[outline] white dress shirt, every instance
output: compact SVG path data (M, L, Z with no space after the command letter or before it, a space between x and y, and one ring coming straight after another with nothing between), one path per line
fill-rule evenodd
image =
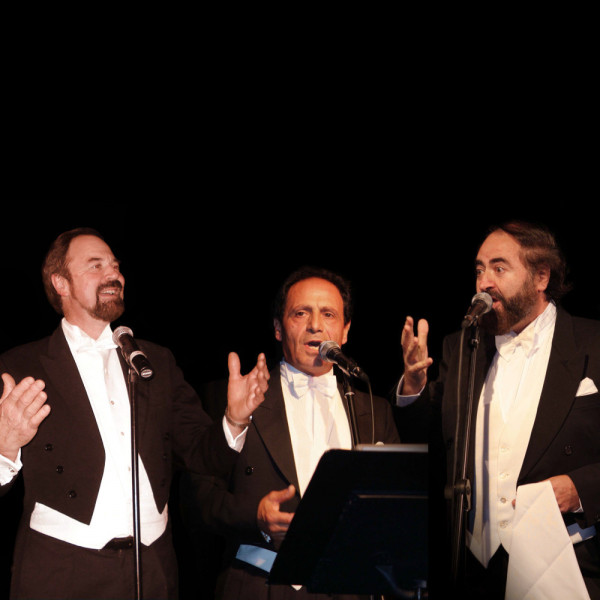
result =
M327 374L315 377L304 374L282 360L280 367L281 381L286 413L300 489L299 493L303 495L318 463L324 452L330 449L351 449L351 436L348 418L337 385L336 377L331 369Z
M89 526L37 502L30 520L31 529L79 546L99 549L114 537L125 537L133 534L130 416L130 406L126 383L109 325L96 341L80 329L63 319L62 323L63 331L76 363L96 419L105 450L105 467L93 515ZM168 508L158 511L144 465L140 458L139 463L140 531L142 544L149 545L165 531L168 518Z
M487 375L479 400L476 425L475 448L474 503L472 533L467 540L470 549L485 567L501 543L510 553L514 512L512 502L516 497L517 489L516 485L532 430L549 360L556 317L556 306L551 302L543 312L518 335L513 332L495 338L497 350Z
M102 548L111 538L131 536L133 531L130 406L126 383L109 324L96 341L78 327L63 319L61 325L85 387L99 430L105 450L105 467L91 522L87 525L40 503L36 503L30 521L31 528L42 533L79 546L96 549ZM139 458L140 540L144 545L149 545L165 531L168 519L168 505L159 513L143 462ZM12 480L22 467L20 452L15 462L0 456L0 484L4 485ZM223 418L223 429L230 447L238 451L243 447L247 429L234 438Z

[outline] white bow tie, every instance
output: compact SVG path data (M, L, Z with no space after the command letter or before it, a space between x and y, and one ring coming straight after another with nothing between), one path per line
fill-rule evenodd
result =
M80 340L77 346L77 351L82 352L104 350L108 349L117 348L117 345L109 338L97 340L93 340L92 338L85 338Z
M315 377L307 375L303 373L290 373L290 389L297 398L302 398L310 388L330 398L334 395L337 388L337 382L335 376L325 376Z
M534 327L528 327L518 335L511 333L504 335L496 336L495 340L497 350L505 360L510 360L516 349L520 345L525 355L528 356L532 350L535 334Z

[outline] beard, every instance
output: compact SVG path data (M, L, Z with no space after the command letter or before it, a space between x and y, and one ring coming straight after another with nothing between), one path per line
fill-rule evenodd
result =
M117 280L98 286L97 292L96 305L88 311L91 316L106 322L112 322L121 316L125 310L124 301L121 295L115 295L114 299L106 300L102 300L100 297L100 292L106 288L117 288L122 291L122 284Z
M533 309L537 299L537 293L532 279L528 278L523 284L520 290L513 296L509 298L505 297L497 289L491 297L500 302L500 307L494 309L481 317L480 322L481 328L493 335L503 335L509 333L515 325L527 318Z

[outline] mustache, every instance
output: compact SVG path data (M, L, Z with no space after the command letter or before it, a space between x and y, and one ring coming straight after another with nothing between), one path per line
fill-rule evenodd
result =
M506 306L506 299L502 293L496 290L497 291L492 292L489 290L485 290L492 298L493 301L497 301L501 303L502 305Z
M119 280L114 280L101 284L100 284L97 289L97 293L109 288L116 288L122 291L123 287L123 286Z

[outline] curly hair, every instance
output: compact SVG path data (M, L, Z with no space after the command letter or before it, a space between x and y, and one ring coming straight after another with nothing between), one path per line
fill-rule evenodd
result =
M566 282L567 268L564 256L557 243L555 236L546 226L522 221L511 221L490 228L489 233L500 230L512 236L522 246L522 256L525 264L533 274L542 267L548 268L550 272L549 282L545 292L547 299L557 302L571 289L571 285Z

